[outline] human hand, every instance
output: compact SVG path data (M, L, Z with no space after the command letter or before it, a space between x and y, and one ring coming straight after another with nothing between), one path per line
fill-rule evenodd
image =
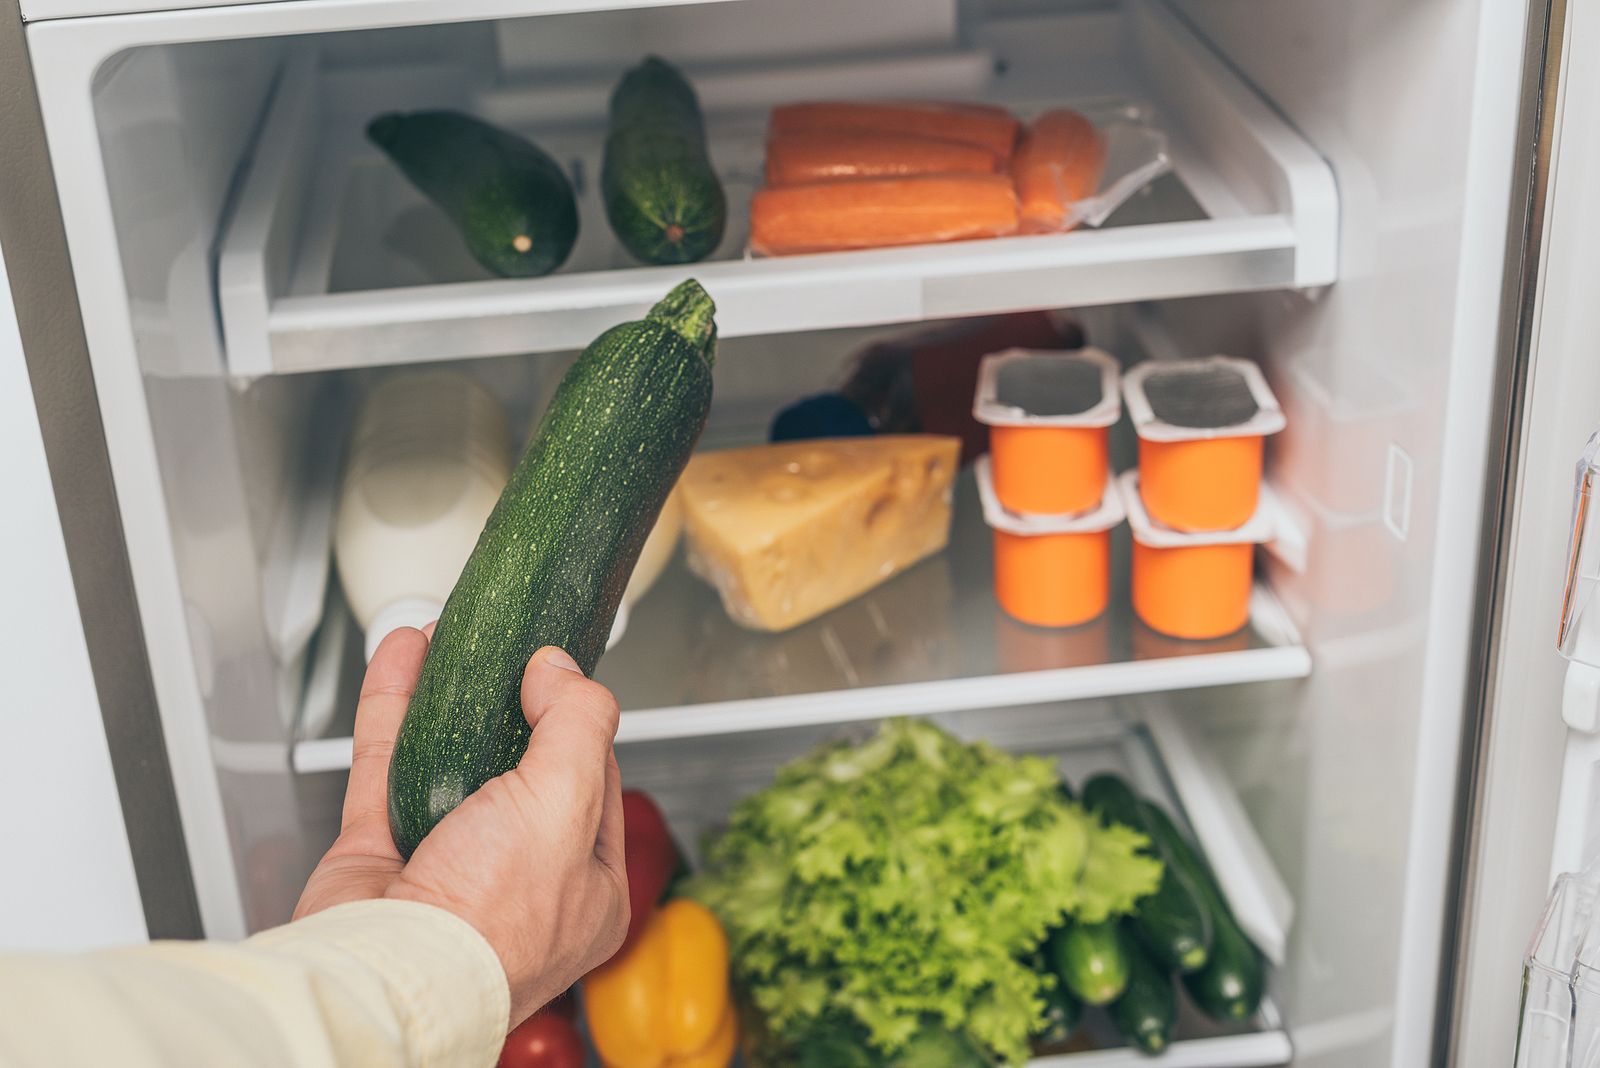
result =
M369 664L357 710L353 758L339 836L310 877L295 912L296 919L344 902L388 897L428 903L447 910L472 925L498 954L510 985L512 1028L616 951L626 933L629 912L624 861L620 774L611 746L619 720L616 701L604 687L584 677L567 654L551 646L535 652L524 675L520 700L534 733L519 767L490 781L439 822L406 862L401 859L389 831L387 797L390 756L429 642L424 633L404 627L385 637Z

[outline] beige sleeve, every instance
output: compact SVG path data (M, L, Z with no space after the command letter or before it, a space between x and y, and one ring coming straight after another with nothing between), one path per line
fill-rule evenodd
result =
M160 942L135 948L64 957L0 957L0 1064L7 1068L220 1066L444 1066L470 1068L494 1064L508 1027L509 997L506 978L495 952L470 925L443 910L413 902L373 901L342 905L235 944Z

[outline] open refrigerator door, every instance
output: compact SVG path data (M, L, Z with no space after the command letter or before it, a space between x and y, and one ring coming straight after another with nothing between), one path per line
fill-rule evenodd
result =
M1600 560L1595 523L1591 522L1600 439L1599 431L1590 437L1577 464L1558 639L1559 653L1568 660L1562 696L1562 717L1569 731L1563 767L1552 864L1556 874L1550 896L1524 960L1516 1061L1518 1068L1600 1065L1600 919L1594 907L1600 898L1600 858L1592 841L1600 829L1600 820L1594 819L1600 775L1600 618L1590 609L1600 583Z

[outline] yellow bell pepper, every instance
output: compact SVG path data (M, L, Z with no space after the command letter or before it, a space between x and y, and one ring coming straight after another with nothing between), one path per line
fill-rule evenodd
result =
M728 943L719 921L705 907L688 900L672 900L656 912L636 941L626 952L594 971L583 981L584 1004L590 1035L606 1068L727 1068L737 1041L737 1026L728 986Z

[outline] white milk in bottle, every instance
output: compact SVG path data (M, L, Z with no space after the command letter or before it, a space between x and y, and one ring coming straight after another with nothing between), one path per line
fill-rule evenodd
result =
M512 467L511 442L505 409L482 385L460 373L445 371L399 373L380 382L365 399L358 415L345 472L335 534L335 557L346 597L365 634L368 659L384 636L399 626L420 627L437 618L509 476Z

